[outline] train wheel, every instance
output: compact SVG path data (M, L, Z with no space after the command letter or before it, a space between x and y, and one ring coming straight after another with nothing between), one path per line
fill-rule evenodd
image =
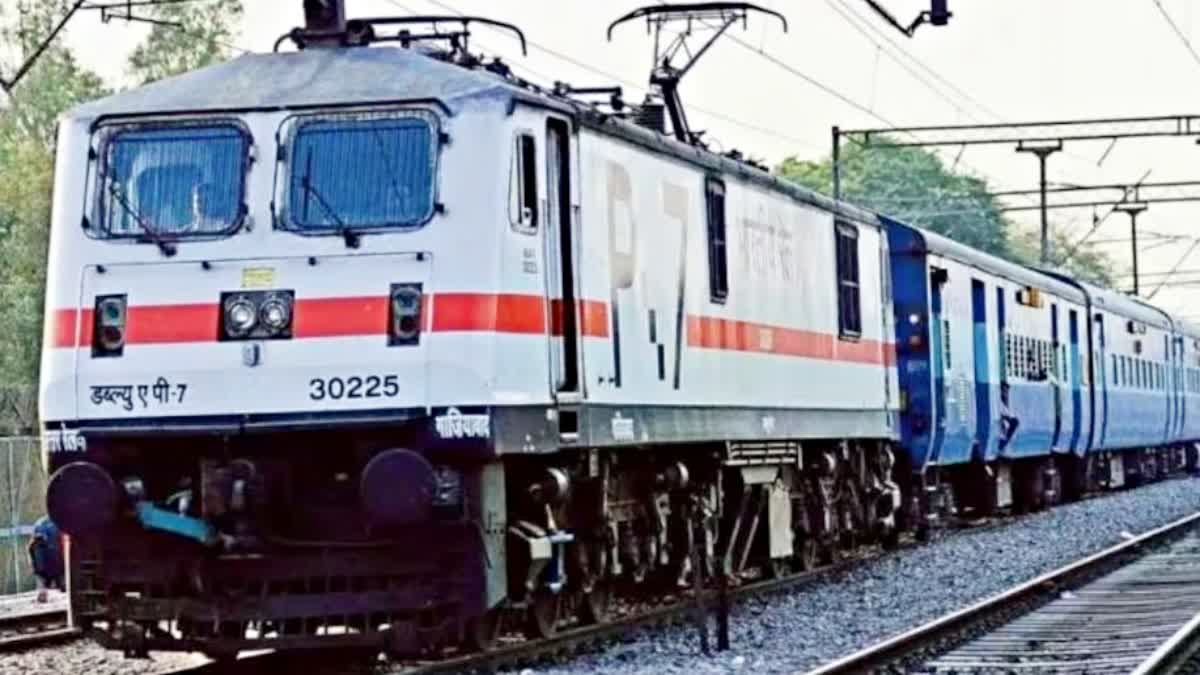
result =
M499 634L500 622L502 611L498 608L494 608L477 617L470 619L465 627L465 646L471 651L488 651L493 647Z
M528 636L535 639L553 637L557 632L558 625L562 612L562 595L551 593L547 591L537 591L529 604L526 632Z
M601 580L596 582L591 591L581 594L579 609L580 620L586 624L601 624L607 621L611 610L613 591L611 583L605 580Z

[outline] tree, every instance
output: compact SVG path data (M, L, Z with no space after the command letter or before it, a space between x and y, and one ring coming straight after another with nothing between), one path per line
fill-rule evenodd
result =
M1050 234L1050 268L1057 268L1081 280L1103 287L1114 287L1114 263L1110 257L1090 246L1080 245L1068 235L1051 227ZM1040 232L1032 229L1020 231L1012 240L1016 260L1029 265L1040 265Z
M911 224L931 230L983 251L1025 264L1035 263L1037 257L1028 246L1030 234L1018 229L1001 210L984 179L952 170L935 154L922 148L877 145L868 150L858 143L845 145L840 161L842 196L846 200ZM1072 248L1065 235L1055 233L1054 248L1061 256L1056 265L1089 281L1105 284L1109 283L1113 262L1101 253L1082 247L1068 258L1062 253ZM774 171L779 176L823 193L832 193L832 164L829 157L817 162L790 157L784 160Z
M217 63L228 59L230 41L235 37L235 27L242 17L243 9L241 0L218 0L214 2L159 5L151 9L151 18L163 23L155 24L146 40L129 57L129 71L143 83L148 83Z
M0 117L0 261L0 320L5 328L0 333L0 420L5 425L33 426L34 391L40 356L46 250L49 228L54 139L57 116L67 107L105 93L99 77L79 64L65 47L51 45L13 91L10 110ZM16 8L17 17L0 25L0 36L6 44L17 45L19 60L26 59L67 9L67 0L45 2L19 2ZM4 72L12 72L10 63Z
M108 93L99 77L84 66L59 42L44 52L13 92L10 109L0 116L0 262L0 356L0 427L33 426L33 396L39 367L45 282L46 251L49 231L57 117L73 106ZM148 81L219 61L228 55L225 44L242 12L241 0L222 0L205 4L164 5L154 8L155 18L182 23L183 29L156 25L131 58L129 66L137 78ZM13 47L19 62L32 52L73 3L69 0L19 0L12 14L0 11L0 41ZM15 64L2 64L6 75L15 69Z

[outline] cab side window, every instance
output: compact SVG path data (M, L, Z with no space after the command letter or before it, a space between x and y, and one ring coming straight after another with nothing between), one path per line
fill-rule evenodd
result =
M862 330L858 238L858 229L849 223L838 221L835 225L839 321L839 330L842 337L858 337Z
M726 221L726 193L724 183L716 179L709 179L706 183L706 211L708 238L708 256L710 299L715 303L724 303L729 293L728 273Z
M516 136L510 175L510 188L509 209L510 221L514 229L523 232L535 232L538 225L538 199L536 142L533 134L521 133Z

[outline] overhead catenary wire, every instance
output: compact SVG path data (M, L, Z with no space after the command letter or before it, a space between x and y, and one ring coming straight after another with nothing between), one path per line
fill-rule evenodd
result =
M1195 62L1200 66L1200 55L1193 46L1191 42L1182 31L1162 4L1161 0L1152 0L1152 1L1177 38L1182 42Z
M898 45L871 22L866 21L842 0L825 0L826 4L862 36L875 45L877 53L882 52L924 86L939 96L956 109L974 119L979 118L970 113L967 106L960 104L964 101L997 119L1001 118L931 69L905 49ZM932 82L926 74L918 72L917 68L929 73L962 100L958 102L942 88ZM890 51L867 31L872 30L891 46ZM910 65L903 56L917 65ZM894 52L900 52L898 57Z
M649 91L645 86L611 73L540 43L530 40L529 45L537 51L596 75L619 83L632 89L636 92L643 95ZM702 114L760 134L791 142L813 149L820 149L818 146L802 138L739 119L725 113L702 107L689 105L690 108ZM461 11L450 5L439 0L423 0L455 15L462 15ZM397 0L386 0L392 5L411 14L417 13ZM553 83L555 78L537 72L530 68L522 66L525 70Z

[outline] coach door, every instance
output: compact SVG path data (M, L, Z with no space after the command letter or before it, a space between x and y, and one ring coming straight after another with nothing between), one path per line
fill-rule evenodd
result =
M547 195L546 212L547 278L550 301L550 340L552 389L561 402L570 403L579 390L579 335L576 280L574 258L574 219L572 173L573 157L570 132L567 123L558 119L548 119L546 131L546 147Z
M1093 378L1093 390L1099 394L1099 399L1095 404L1095 412L1092 425L1093 433L1090 445L1091 449L1105 447L1106 442L1108 418L1108 405L1110 381L1108 370L1109 361L1107 351L1105 330L1103 316L1100 312L1096 312L1093 318L1093 350L1095 357L1096 371ZM1113 368L1117 367L1114 361Z

